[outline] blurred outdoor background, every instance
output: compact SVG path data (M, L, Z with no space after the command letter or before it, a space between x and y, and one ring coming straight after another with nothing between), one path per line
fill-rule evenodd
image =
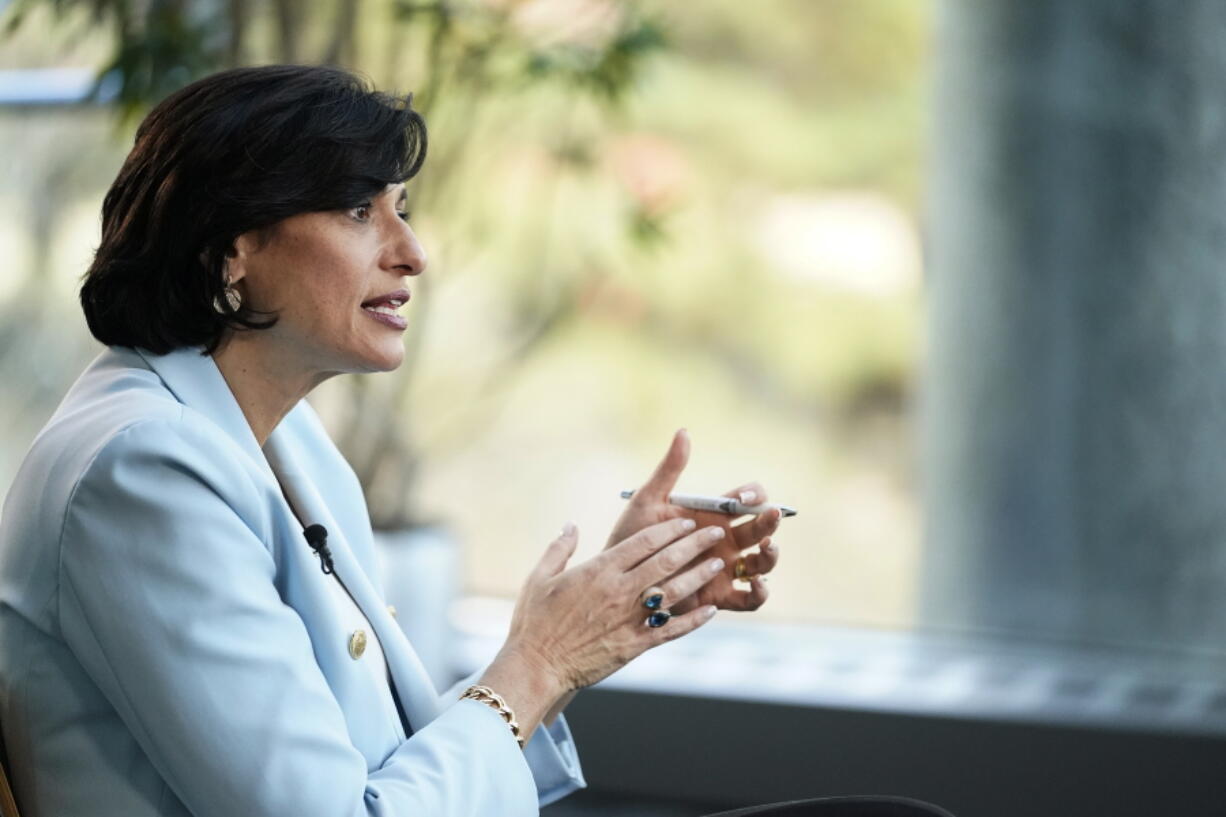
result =
M100 203L147 105L194 77L229 64L333 60L369 75L380 88L412 92L430 127L430 158L412 187L413 224L431 255L430 269L414 286L406 366L395 375L329 384L312 398L364 481L378 527L442 521L463 545L463 585L472 592L512 597L541 550L568 518L580 525L583 554L597 551L621 508L618 492L644 480L679 426L692 433L693 460L678 490L718 494L755 478L800 512L777 535L784 557L762 618L837 621L905 628L913 621L920 533L912 438L915 372L920 354L921 268L918 221L930 8L917 0L719 0L701 5L611 0L200 3L12 2L4 17L14 29L0 44L0 69L76 69L102 76L99 104L0 106L0 242L5 250L0 285L0 483L7 485L30 440L97 347L87 333L74 295L98 238ZM47 73L13 81L28 93L68 76Z
M649 475L677 427L689 429L694 449L679 491L717 494L754 479L800 514L784 522L768 606L752 617L724 613L691 636L647 653L569 707L591 789L549 808L552 815L675 817L771 800L874 790L929 798L964 816L1214 814L1226 798L1226 457L1226 3L1210 0L251 0L0 0L0 490L71 381L100 350L87 334L75 293L98 237L100 203L148 106L196 77L233 64L332 62L366 73L380 88L412 93L430 128L430 157L409 188L413 223L432 260L413 286L405 365L394 374L332 380L311 397L361 480L385 550L387 587L426 612L400 618L428 665L447 674L473 669L493 653L525 573L567 519L580 525L580 559L599 551L629 489Z

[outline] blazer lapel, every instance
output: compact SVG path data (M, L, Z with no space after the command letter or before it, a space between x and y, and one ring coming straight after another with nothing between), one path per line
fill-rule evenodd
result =
M146 350L136 350L180 402L204 414L226 432L269 479L279 482L305 525L317 523L326 527L336 573L372 627L382 646L388 666L410 724L416 732L440 714L438 694L421 662L352 553L344 533L307 474L299 467L293 453L294 441L285 419L272 433L262 450L228 385L214 361L199 348L183 348L164 355L156 355Z
M180 402L205 415L230 436L261 471L271 478L273 474L249 425L223 376L211 356L205 355L200 347L177 349L165 355L157 355L142 349L135 350L161 379Z
M439 714L438 693L419 658L388 611L380 595L352 554L343 530L337 523L310 478L298 468L280 427L271 434L263 450L268 461L305 526L320 524L326 528L336 574L370 623L383 649L387 663L407 716L414 731L419 731Z

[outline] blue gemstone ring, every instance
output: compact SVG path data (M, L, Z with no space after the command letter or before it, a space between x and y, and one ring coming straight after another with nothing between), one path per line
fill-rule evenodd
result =
M644 591L641 597L642 606L647 609L653 611L662 609L664 596L664 591L659 586L653 586Z
M647 617L645 624L650 628L658 628L663 626L671 619L672 615L669 610L658 610Z

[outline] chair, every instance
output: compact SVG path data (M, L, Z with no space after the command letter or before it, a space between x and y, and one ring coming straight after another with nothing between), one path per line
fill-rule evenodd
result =
M7 770L7 755L4 749L2 735L0 735L0 817L20 817L8 777Z
M842 797L828 797L755 806L710 815L706 817L954 817L948 811L933 805L909 798L885 796L846 796Z

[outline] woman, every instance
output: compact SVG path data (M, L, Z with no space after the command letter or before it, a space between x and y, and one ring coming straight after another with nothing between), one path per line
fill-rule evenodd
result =
M779 521L775 510L733 527L727 518L684 511L665 502L688 457L688 439L679 432L658 469L635 495L599 556L568 569L578 534L569 524L529 573L504 646L490 665L444 696L434 690L377 590L370 525L356 480L302 397L335 373L393 371L402 361L408 281L425 270L426 256L406 220L404 183L420 169L426 146L425 126L405 101L375 93L348 73L332 68L275 66L222 72L182 89L151 111L104 203L102 241L81 290L89 330L108 347L78 380L26 456L0 516L0 721L18 801L26 817L87 815L523 815L584 785L562 710L576 690L600 680L650 647L701 627L718 608L755 610L767 597L760 578L746 591L732 589L733 564L745 548L749 573L769 573L778 559L768 540ZM659 588L673 617L650 615L650 588ZM746 501L766 501L760 485L737 488Z

